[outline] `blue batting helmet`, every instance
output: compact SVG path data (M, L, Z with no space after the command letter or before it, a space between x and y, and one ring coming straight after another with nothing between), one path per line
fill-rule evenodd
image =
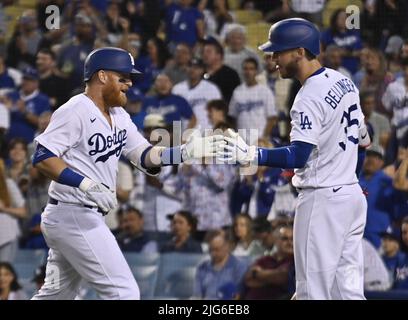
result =
M269 32L269 41L259 47L260 50L266 52L278 52L298 48L305 48L311 53L316 56L320 54L320 41L319 43L320 35L319 30L310 22L304 19L298 18L291 18L282 20L272 25Z
M131 54L125 50L119 48L111 47L104 47L97 49L93 50L87 57L84 64L84 82L89 81L94 73L100 70L107 70L114 71L127 74L130 74L132 78L136 77L142 74L134 67L134 60Z

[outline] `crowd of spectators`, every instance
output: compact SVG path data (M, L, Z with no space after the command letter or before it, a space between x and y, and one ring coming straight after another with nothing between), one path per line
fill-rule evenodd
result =
M367 0L363 1L305 0L42 0L34 1L4 0L0 5L0 299L27 299L12 265L18 249L48 249L40 230L41 213L48 200L47 190L50 180L29 164L34 148L33 139L46 129L53 112L73 96L84 90L83 76L84 60L93 49L106 46L120 47L129 51L143 76L129 89L126 110L137 127L151 143L180 144L184 129L225 129L230 127L241 130L247 141L265 147L283 146L289 143L290 120L289 111L300 84L295 80L281 79L271 55L260 55L252 38L267 40L267 31L260 35L248 32L288 17L301 17L311 20L320 28L322 52L318 58L324 66L335 69L353 80L360 91L360 101L373 143L368 150L359 182L367 197L368 211L364 241L366 290L408 290L408 26L408 3L400 0ZM209 259L197 266L193 297L199 299L288 299L294 291L293 231L292 227L297 194L291 183L293 172L276 168L259 167L253 175L240 175L238 168L230 165L186 164L165 167L157 177L147 176L138 171L125 159L121 159L117 179L118 208L105 217L123 252L156 253L162 254L171 252L208 254ZM50 5L58 6L60 15L59 28L49 30L46 9ZM359 4L359 28L349 28L346 4ZM40 283L45 271L41 267L35 279ZM161 129L169 132L167 141L158 133Z

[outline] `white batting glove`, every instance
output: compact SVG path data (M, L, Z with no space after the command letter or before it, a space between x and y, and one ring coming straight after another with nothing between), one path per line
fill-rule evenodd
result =
M200 159L206 157L215 157L218 151L222 149L226 144L222 135L215 135L203 137L202 138L199 130L195 130L189 137L186 143L181 146L181 152L183 160L186 161L194 159Z
M224 146L224 150L218 153L217 160L221 162L234 163L239 163L242 165L246 165L254 161L256 157L257 150L256 146L248 146L246 142L242 138L239 134L231 129L228 129L224 137L225 142L228 143Z
M115 192L106 187L102 184L85 177L79 186L79 189L83 191L89 199L95 203L97 207L101 209L104 213L108 213L110 210L114 209L117 205L117 201L116 197Z
M363 126L359 128L359 146L365 148L369 147L371 145L371 141L366 125L364 124Z

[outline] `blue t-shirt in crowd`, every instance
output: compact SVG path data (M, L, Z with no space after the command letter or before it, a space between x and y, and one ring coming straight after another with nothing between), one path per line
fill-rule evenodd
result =
M69 75L69 83L66 84L70 86L69 89L71 90L78 87L82 86L83 82L84 63L87 56L93 49L93 43L82 43L78 44L73 44L63 47L58 59L58 65L61 70L65 73Z
M347 30L343 33L338 33L334 35L330 29L328 29L321 34L321 41L323 45L328 46L334 44L341 48L344 48L348 50L360 50L362 47L362 43L361 39L360 32L356 30ZM359 59L356 57L344 57L342 61L342 66L349 70L353 75L357 71L359 64Z
M166 12L166 19L165 17L166 27L167 41L177 44L180 43L186 43L191 46L195 45L198 39L197 27L196 24L198 20L203 19L203 15L197 8L193 7L184 8L177 4L172 4L167 7Z
M400 251L394 256L392 257L381 256L387 269L392 276L393 280L393 289L408 289L408 258L406 254Z
M141 56L135 60L135 67L138 71L142 72L143 76L135 80L133 84L134 86L144 93L146 93L152 86L154 81L158 74L162 73L162 69L157 67L153 65L150 57L146 55Z
M381 244L381 233L386 231L391 224L393 201L395 194L395 189L393 188L392 179L381 170L373 175L368 181L363 174L360 177L360 184L363 190L368 192L367 200L368 206L367 215L367 219L364 236L368 240L377 248L379 248Z
M16 108L12 108L10 114L10 128L8 134L8 140L18 137L22 137L27 143L32 143L37 128L26 120L25 115ZM36 116L40 116L43 112L47 111L51 111L49 97L37 91L25 98L25 104L27 112L35 114ZM21 97L20 93L16 91L9 93L9 96L15 104Z
M167 124L171 124L175 121L180 121L183 119L191 119L193 115L192 109L188 102L182 97L174 94L170 94L165 96L154 96L145 98L142 106L142 110L148 114L161 114L164 118Z
M195 297L206 299L225 299L225 292L229 291L227 296L231 296L239 292L242 285L242 279L248 267L247 263L230 254L230 256L222 269L218 270L214 269L211 260L206 261L199 265L197 269L194 293ZM235 287L235 292L230 292L234 289Z
M408 290L408 255L404 254L404 257L400 257L395 269L394 284L393 288L396 289L401 289Z
M8 74L7 69L1 74L0 75L0 89L11 88L9 89L14 89L15 87L15 83L12 77Z

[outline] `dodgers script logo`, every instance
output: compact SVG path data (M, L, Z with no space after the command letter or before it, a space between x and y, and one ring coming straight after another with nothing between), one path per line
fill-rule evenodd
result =
M96 133L90 137L88 141L88 145L93 146L93 149L89 151L89 155L93 156L97 154L102 153L109 149L113 146L115 146L115 148L98 157L95 162L106 162L112 155L116 155L116 158L120 156L122 149L126 144L127 135L127 131L124 129L117 132L117 128L115 127L114 135L106 137L100 133Z

